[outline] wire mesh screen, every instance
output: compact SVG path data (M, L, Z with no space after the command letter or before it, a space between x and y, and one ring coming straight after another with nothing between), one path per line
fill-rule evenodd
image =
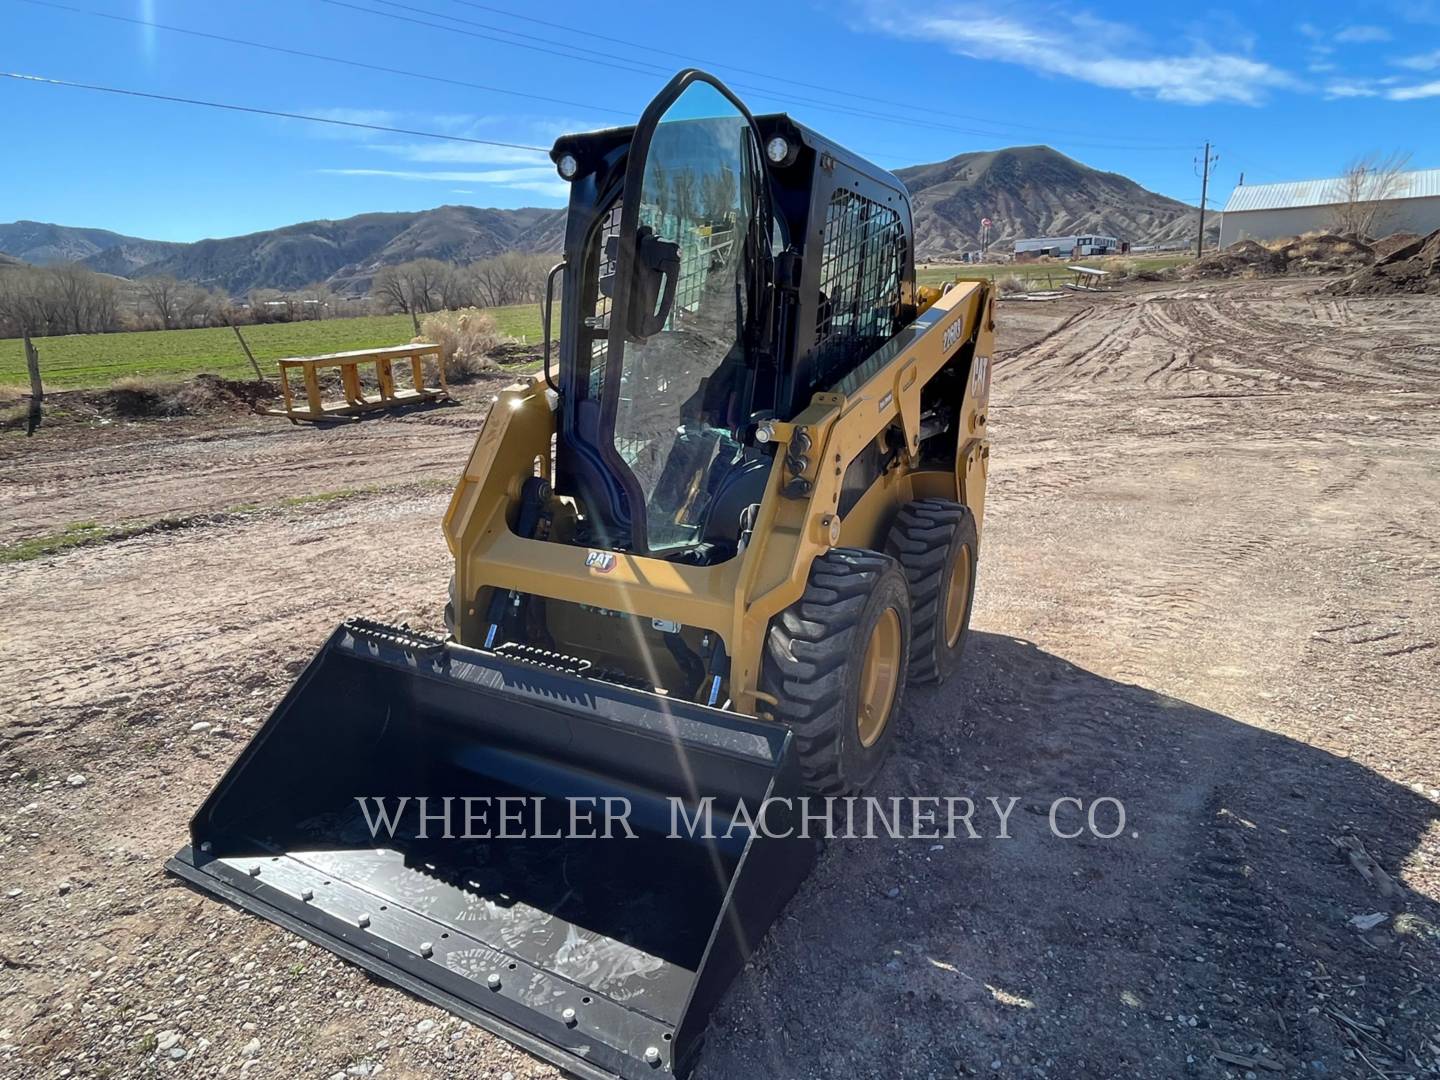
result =
M583 320L588 337L590 350L589 395L593 401L602 396L608 353L608 338L612 301L600 284L608 281L612 289L617 262L607 254L608 240L620 232L621 199L617 198L605 213L595 236L597 251L595 258L596 280L589 285L595 298L594 312Z
M898 212L843 188L834 193L828 206L823 242L815 352L812 361L812 379L815 386L827 386L896 333L900 316L902 268L905 260L907 238Z
M723 225L706 225L686 232L680 237L681 259L675 302L668 325L673 326L677 317L682 313L694 311L699 305L703 289L710 277L712 266L729 264L735 242L736 230L730 222Z

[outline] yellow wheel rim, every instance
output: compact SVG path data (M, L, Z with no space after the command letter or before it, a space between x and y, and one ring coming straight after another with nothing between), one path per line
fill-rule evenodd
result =
M873 629L863 658L859 698L858 731L862 745L868 747L876 743L887 725L898 687L902 656L902 634L900 617L893 608L887 608Z
M955 560L947 587L945 611L945 639L948 648L955 648L963 630L965 615L968 606L972 561L971 552L968 545L961 548Z

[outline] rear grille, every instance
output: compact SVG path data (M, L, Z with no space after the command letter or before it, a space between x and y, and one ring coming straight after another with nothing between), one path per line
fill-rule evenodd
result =
M836 191L828 204L821 263L815 351L812 358L813 385L823 388L845 374L855 363L894 335L899 328L902 276L908 241L898 212L846 189Z

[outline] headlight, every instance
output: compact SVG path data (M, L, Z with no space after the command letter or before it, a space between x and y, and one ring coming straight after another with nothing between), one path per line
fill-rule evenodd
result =
M784 164L790 153L790 145L784 137L776 135L766 142L766 155L770 162L776 165Z
M569 153L563 153L556 164L560 176L567 181L573 180L579 172L579 163L575 156Z

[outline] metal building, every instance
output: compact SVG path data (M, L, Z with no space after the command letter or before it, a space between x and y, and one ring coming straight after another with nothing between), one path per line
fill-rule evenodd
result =
M1062 236L1019 239L1015 241L1015 255L1017 259L1047 255L1064 258L1084 256L1113 254L1123 250L1119 240L1111 236L1089 235Z
M1335 229L1337 208L1351 200L1349 183L1342 177L1323 179L1236 187L1222 213L1219 244L1223 247L1245 238L1260 241L1303 234L1311 231ZM1440 227L1440 168L1401 173L1388 185L1370 232L1379 237L1401 231L1424 235Z

